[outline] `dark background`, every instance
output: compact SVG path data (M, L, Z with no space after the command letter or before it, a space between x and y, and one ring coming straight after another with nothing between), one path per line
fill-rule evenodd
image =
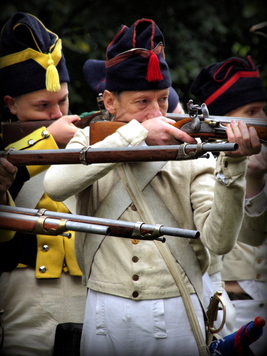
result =
M91 92L83 77L82 70L84 62L88 59L105 59L105 50L122 23L129 26L138 19L143 17L153 19L160 28L165 37L165 50L166 58L170 68L174 87L178 92L183 103L187 102L189 98L194 98L189 92L190 85L201 68L214 62L224 60L232 56L245 57L250 54L258 67L267 87L267 37L256 33L250 31L251 27L267 20L267 8L265 0L226 0L222 1L207 0L203 2L196 0L164 0L160 1L154 0L131 1L113 0L109 2L101 0L66 0L62 1L52 0L12 0L0 6L0 23L1 29L4 24L15 12L20 11L28 12L38 17L48 29L58 34L63 42L64 52L71 78L70 91L70 110L76 114L97 109L95 94ZM265 32L267 36L267 26Z

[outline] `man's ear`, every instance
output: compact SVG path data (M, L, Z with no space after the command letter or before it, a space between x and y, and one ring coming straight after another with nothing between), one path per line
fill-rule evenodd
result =
M14 98L8 95L6 95L5 97L4 95L4 99L3 97L5 103L9 109L11 113L11 114L16 115L17 113L17 111L15 106L15 102Z
M104 104L106 109L110 114L115 115L116 111L116 106L115 104L116 98L113 93L107 90L105 90L103 96Z

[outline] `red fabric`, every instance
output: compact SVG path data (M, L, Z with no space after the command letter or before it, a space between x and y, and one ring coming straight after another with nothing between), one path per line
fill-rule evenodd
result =
M147 69L147 73L146 78L149 82L153 82L158 81L164 79L160 70L160 67L159 60L156 54L152 51L150 51L150 55Z
M247 72L241 71L239 72L238 72L234 75L227 81L217 90L209 97L205 100L206 105L209 106L213 101L219 97L227 90L233 85L241 78L259 77L259 72Z

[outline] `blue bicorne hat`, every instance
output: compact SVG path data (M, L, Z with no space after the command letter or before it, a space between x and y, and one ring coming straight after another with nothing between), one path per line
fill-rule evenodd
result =
M112 91L137 91L161 89L169 88L171 85L171 80L168 66L165 60L164 47L164 38L159 28L152 19L139 19L130 28L123 24L107 48L105 65L106 69L106 80L105 89Z
M26 13L18 12L9 19L2 30L0 42L0 70L4 95L16 96L43 89L53 92L58 91L62 82L69 82L70 80L63 53L61 41L56 34L47 29L41 21L33 15Z

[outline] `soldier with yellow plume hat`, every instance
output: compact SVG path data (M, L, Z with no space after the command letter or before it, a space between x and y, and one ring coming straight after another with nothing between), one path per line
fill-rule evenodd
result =
M4 311L3 316L5 328L2 355L52 355L57 324L70 321L75 322L82 322L84 313L86 288L81 285L81 272L76 260L74 250L74 233L70 232L70 238L63 236L32 235L19 232L0 231L1 238L0 251L0 308ZM52 125L41 127L19 140L10 144L6 149L12 147L18 150L34 150L63 148L78 129L73 123L81 118L76 115L69 115L68 83L70 80L63 53L61 41L56 34L46 28L40 20L31 14L18 12L8 21L2 29L0 43L0 63L1 89L5 106L2 119L16 121L47 120L56 120ZM43 166L14 167L6 159L0 159L0 203L30 208L45 209L61 212L74 212L74 202L71 198L68 202L55 202L46 195L43 188L43 177L47 167Z

